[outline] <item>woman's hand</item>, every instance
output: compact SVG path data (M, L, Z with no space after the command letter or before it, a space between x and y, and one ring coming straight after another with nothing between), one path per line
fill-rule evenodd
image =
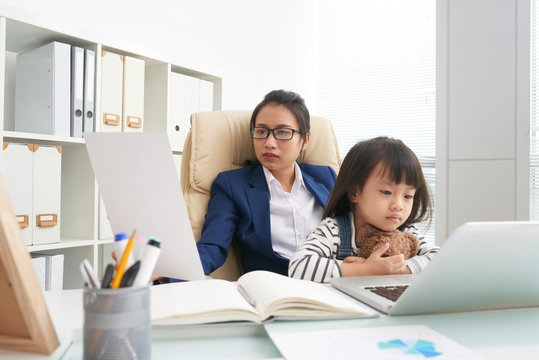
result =
M389 257L382 257L389 247L389 243L385 243L382 247L374 252L366 259L358 257L346 257L341 265L342 276L348 276L380 275L397 274L404 274L411 273L402 254Z

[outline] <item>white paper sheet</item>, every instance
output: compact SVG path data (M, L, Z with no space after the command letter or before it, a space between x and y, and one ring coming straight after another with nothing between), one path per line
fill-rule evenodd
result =
M413 325L411 326L398 326L340 329L329 330L290 332L282 331L276 332L268 331L271 338L285 359L289 360L304 359L367 359L371 360L384 359L407 359L411 360L418 359L482 359L469 349L424 325Z

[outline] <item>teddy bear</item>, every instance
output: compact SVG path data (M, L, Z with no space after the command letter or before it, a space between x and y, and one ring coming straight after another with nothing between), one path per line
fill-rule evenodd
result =
M384 257L403 254L405 259L407 259L417 254L418 248L418 238L414 235L408 232L403 232L397 229L392 231L383 231L371 225L368 225L361 227L359 235L356 239L356 245L360 250L360 256L363 258L367 258L375 251L381 247L384 243L388 242L390 245L389 249L384 253Z

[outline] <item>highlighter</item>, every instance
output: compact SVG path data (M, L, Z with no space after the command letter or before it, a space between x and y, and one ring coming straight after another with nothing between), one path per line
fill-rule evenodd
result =
M153 237L149 237L147 242L143 250L142 255L140 260L141 266L135 279L132 286L143 286L147 285L150 280L152 274L160 254L161 250L160 246L161 244L159 239Z

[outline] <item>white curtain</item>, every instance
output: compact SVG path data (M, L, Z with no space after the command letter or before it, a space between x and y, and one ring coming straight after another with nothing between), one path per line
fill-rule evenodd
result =
M530 46L531 60L531 81L530 128L530 220L539 220L539 132L538 106L539 104L538 98L539 70L538 51L539 40L538 27L536 23L538 16L538 8L536 0L531 0L531 32L531 42Z
M336 132L342 157L358 141L382 135L398 138L404 142L418 155L431 190L433 205L435 190L435 75L436 0L319 0L319 94L320 114L331 120ZM426 224L422 224L422 231L430 241L434 241L434 216L427 232Z

